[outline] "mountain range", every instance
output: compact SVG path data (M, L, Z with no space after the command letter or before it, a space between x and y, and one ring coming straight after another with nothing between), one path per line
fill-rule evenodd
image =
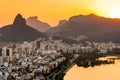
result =
M1 28L0 29L0 41L5 42L19 42L28 41L32 41L37 39L41 37L43 38L47 36L42 33L32 28L26 24L26 22L25 18L23 18L21 14L18 14L15 19L13 23L13 24L8 25Z
M52 28L45 33L48 34L52 36L59 36L63 38L76 40L81 41L81 40L84 41L92 41L103 42L107 41L120 42L119 33L120 35L120 19L105 18L103 17L92 14L88 15L82 15L74 16L70 17L68 21L64 20L61 22L60 20L60 24L57 26L53 28Z
M116 19L108 18L103 17L92 14L88 15L79 15L70 17L68 20L60 20L58 25L56 27L52 27L48 24L37 19L39 18L35 17L29 17L26 21L22 16L21 14L18 14L13 22L13 24L8 25L1 28L0 29L0 41L5 42L16 42L31 41L35 40L39 38L45 38L49 36L50 36L61 39L68 41L68 39L71 43L71 40L80 41L89 41L102 42L106 42L110 41L115 42L120 42L120 36L119 38L120 30L120 19Z

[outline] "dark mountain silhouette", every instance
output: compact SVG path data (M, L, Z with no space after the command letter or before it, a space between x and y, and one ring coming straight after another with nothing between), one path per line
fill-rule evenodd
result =
M32 41L38 38L43 37L47 37L45 35L30 27L26 25L26 22L24 18L22 18L22 15L18 14L15 19L12 25L8 25L1 28L0 29L0 41L7 42L19 42L28 41Z
M37 19L39 18L36 16L34 17L29 17L26 21L27 25L28 25L33 28L41 32L45 32L51 28L52 27L48 24Z
M118 41L120 42L119 34L120 32L120 20L118 19L105 18L100 16L97 16L93 14L89 14L91 15L81 15L70 17L70 19L59 27L59 24L58 26L51 29L46 32L47 34L51 34L53 36L59 36L65 38L73 39L77 40L81 40L96 41L109 41L118 42Z

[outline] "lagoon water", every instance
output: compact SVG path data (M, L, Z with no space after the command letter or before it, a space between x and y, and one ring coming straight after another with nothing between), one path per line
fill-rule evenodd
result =
M79 67L76 65L75 65L68 71L64 77L64 80L120 80L120 60L115 60L115 64L109 64L103 65L92 67L85 68L81 67Z

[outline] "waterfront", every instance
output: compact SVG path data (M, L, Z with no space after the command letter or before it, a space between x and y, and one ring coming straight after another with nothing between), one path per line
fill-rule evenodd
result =
M111 60L99 60L99 58L112 55L120 55L120 45L117 45L111 42L107 43L89 43L70 44L66 43L61 40L56 40L50 37L46 39L44 38L40 38L34 41L30 42L16 43L12 43L9 45L0 48L0 80L13 80L11 79L20 80L24 80L22 79L29 80L37 80L35 79L42 80L63 80L65 75L67 75L66 72L67 74L76 63L79 67L81 66L87 68L90 66L97 66L105 64L107 65L110 64L114 64L114 59L112 58L109 59ZM78 74L70 74L73 75L80 75ZM80 78L75 78L72 80L77 79L77 80Z
M120 80L119 71L120 73L120 59L116 59L118 60L115 60L115 64L109 64L97 66L85 68L83 67L79 67L76 65L75 65L68 71L64 77L64 80Z

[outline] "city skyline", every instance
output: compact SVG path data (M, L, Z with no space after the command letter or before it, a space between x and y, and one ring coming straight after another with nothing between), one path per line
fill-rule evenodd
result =
M22 0L18 1L14 0L9 1L7 0L3 0L5 1L1 1L0 6L1 11L0 20L0 27L13 23L13 20L16 15L16 14L20 13L26 18L28 18L30 16L38 16L39 18L39 20L46 22L53 26L57 25L59 21L59 20L68 19L72 16L82 14L86 15L91 14L95 14L101 16L113 18L119 18L120 16L120 11L119 0L105 0L107 1L101 0L94 0L96 1L90 0L92 1L87 0L83 1L77 0L76 1L70 0L59 0L61 1L55 0L50 0L52 1L44 0L30 0L29 2L27 1Z

